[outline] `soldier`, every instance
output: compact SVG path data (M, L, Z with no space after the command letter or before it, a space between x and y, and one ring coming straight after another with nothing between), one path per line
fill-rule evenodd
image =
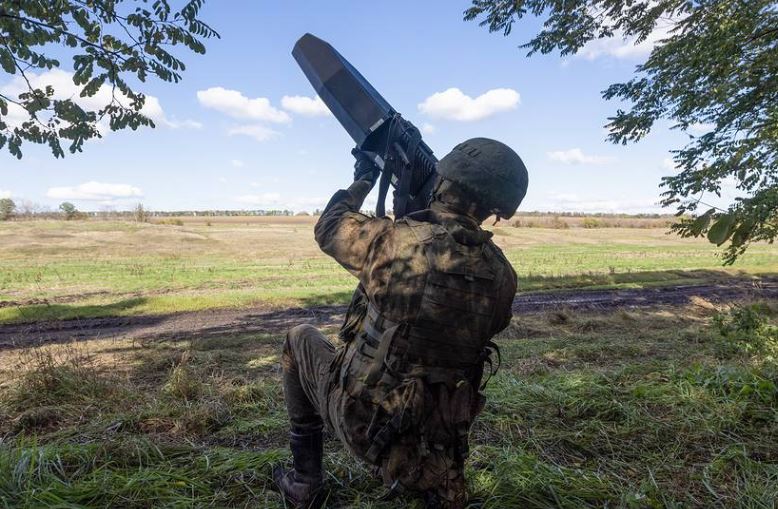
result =
M392 493L409 492L425 497L428 507L463 508L467 499L463 465L468 453L468 432L485 401L482 391L485 365L497 347L490 339L509 324L517 284L515 271L480 223L493 214L503 218L512 217L527 191L528 173L521 159L511 148L495 140L476 138L460 144L438 163L435 188L428 208L397 220L369 217L358 212L380 172L366 155L357 152L354 184L334 195L316 225L314 234L320 248L360 280L339 336L346 344L338 350L313 326L301 325L289 330L282 356L284 392L291 425L290 444L294 469L275 469L275 484L294 507L316 507L323 501L322 430L324 424L354 455L375 466Z

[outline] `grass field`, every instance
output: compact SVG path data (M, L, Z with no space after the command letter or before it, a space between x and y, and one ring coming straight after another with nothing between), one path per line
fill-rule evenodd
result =
M774 508L778 502L778 309L775 302L750 307L717 310L701 301L684 308L577 314L562 311L518 317L498 340L503 350L503 368L487 387L488 403L472 434L472 453L467 465L474 507L492 508L671 507ZM281 394L278 360L283 333L276 334L207 336L148 341L98 340L0 353L0 505L7 507L283 507L280 498L269 489L271 465L287 459L285 410ZM327 507L385 508L422 506L412 501L377 502L384 489L372 474L330 440L325 463L333 493Z
M716 306L700 300L684 306L579 313L563 310L518 316L499 338L504 365L487 387L489 402L474 429L468 469L474 508L693 507L775 508L778 503L778 309L775 301ZM252 335L233 331L168 335L142 341L118 336L55 345L0 349L0 507L284 507L279 497L269 489L271 465L286 460L286 418L278 362L284 331ZM318 251L313 239L311 217L187 222L183 226L106 222L20 222L0 225L0 323L251 306L276 307L346 301L355 281ZM502 226L492 230L519 274L522 289L622 287L703 282L778 272L778 252L774 246L755 245L734 269L723 271L712 247L705 242L667 236L661 229L556 229ZM388 508L421 506L412 501L378 502L383 489L370 472L347 456L338 443L328 442L326 466L333 493L327 507ZM324 330L334 340L335 326Z
M778 305L774 302L717 307L701 299L689 306L579 313L562 310L517 317L500 338L504 366L487 387L488 403L472 434L472 454L467 465L474 508L703 507L775 508L778 501ZM286 414L281 393L278 355L285 331L255 335L226 330L216 333L171 334L150 340L100 338L49 346L0 350L0 507L283 507L283 501L269 489L271 466L288 459ZM74 222L38 221L0 224L0 323L199 310L226 307L283 307L347 301L355 281L317 249L312 236L313 218L288 218L208 218L177 225L98 221ZM735 267L724 271L713 247L705 241L676 238L657 228L527 228L507 224L493 228L494 237L518 271L522 290L687 284L778 273L778 247L755 245ZM377 502L383 490L373 475L330 441L326 463L332 495L327 507L421 507L412 501ZM335 326L324 330L335 340Z
M355 280L317 249L312 235L313 217L284 218L214 218L181 226L99 221L70 222L40 221L0 224L0 323L53 319L187 311L222 307L281 306L347 302ZM723 270L715 248L704 240L676 238L659 229L612 228L594 229L517 228L506 224L493 228L495 241L501 246L519 274L521 290L536 290L691 283L737 275L778 273L778 246L754 245L733 269Z

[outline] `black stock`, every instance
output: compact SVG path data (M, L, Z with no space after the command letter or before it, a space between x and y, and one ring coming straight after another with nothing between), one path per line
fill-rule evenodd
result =
M391 106L353 66L328 43L310 34L306 34L296 42L292 54L319 96L356 143L358 150L374 154L376 162L387 176L380 180L380 196L385 197L390 184L395 187L394 213L397 218L426 206L432 191L437 160L432 151L422 140L418 129L396 112ZM383 199L379 199L376 211L377 215L383 215Z

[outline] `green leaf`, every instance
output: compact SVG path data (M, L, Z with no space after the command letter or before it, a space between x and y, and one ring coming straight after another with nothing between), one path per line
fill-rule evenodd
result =
M690 230L695 236L698 235L708 227L710 223L715 210L711 208L703 214L696 218L692 223L690 227Z
M734 215L730 214L722 214L710 228L707 237L710 242L720 246L729 239L733 232L733 227L735 219Z
M15 62L12 54L8 50L4 49L0 49L0 65L4 71L10 74L15 74L16 69Z

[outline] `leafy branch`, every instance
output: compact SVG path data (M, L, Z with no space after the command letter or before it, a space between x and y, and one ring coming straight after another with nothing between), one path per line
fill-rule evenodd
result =
M631 81L610 85L603 93L604 98L621 100L632 106L628 111L620 109L608 120L609 140L620 145L642 140L659 120L669 121L674 128L687 132L692 126L707 125L711 129L698 137L689 133L689 143L673 152L678 173L662 178L663 205L675 207L680 220L671 228L682 236L707 236L710 241L725 247L723 260L730 265L755 241L773 242L778 235L778 28L778 11L773 0L593 0L578 2L550 0L474 0L464 14L465 20L477 20L491 31L510 35L515 23L528 16L545 18L541 31L520 47L528 49L528 55L558 51L561 55L575 54L593 40L621 36L640 43L661 32L664 38L656 44L646 61L638 66ZM704 192L720 196L725 186L740 193L724 211L711 207L702 213L698 211Z
M178 11L173 11L169 0L20 0L0 3L0 68L8 74L20 76L26 90L13 97L7 92L0 95L0 150L6 145L13 156L21 159L23 142L48 144L55 157L64 157L63 142L69 142L68 150L72 153L82 150L85 141L101 136L98 124L107 118L110 130L135 129L141 126L154 127L154 122L142 113L146 97L127 83L132 78L143 84L150 75L166 82L179 83L186 68L183 61L173 53L177 47L199 54L205 54L204 40L220 35L198 17L205 0L188 0ZM43 51L56 46L72 49L72 81L79 91L77 97L69 97L49 86L35 84L28 73L31 69L51 70L60 67L60 62ZM110 102L97 109L84 107L85 100L98 94L105 87L110 87Z

